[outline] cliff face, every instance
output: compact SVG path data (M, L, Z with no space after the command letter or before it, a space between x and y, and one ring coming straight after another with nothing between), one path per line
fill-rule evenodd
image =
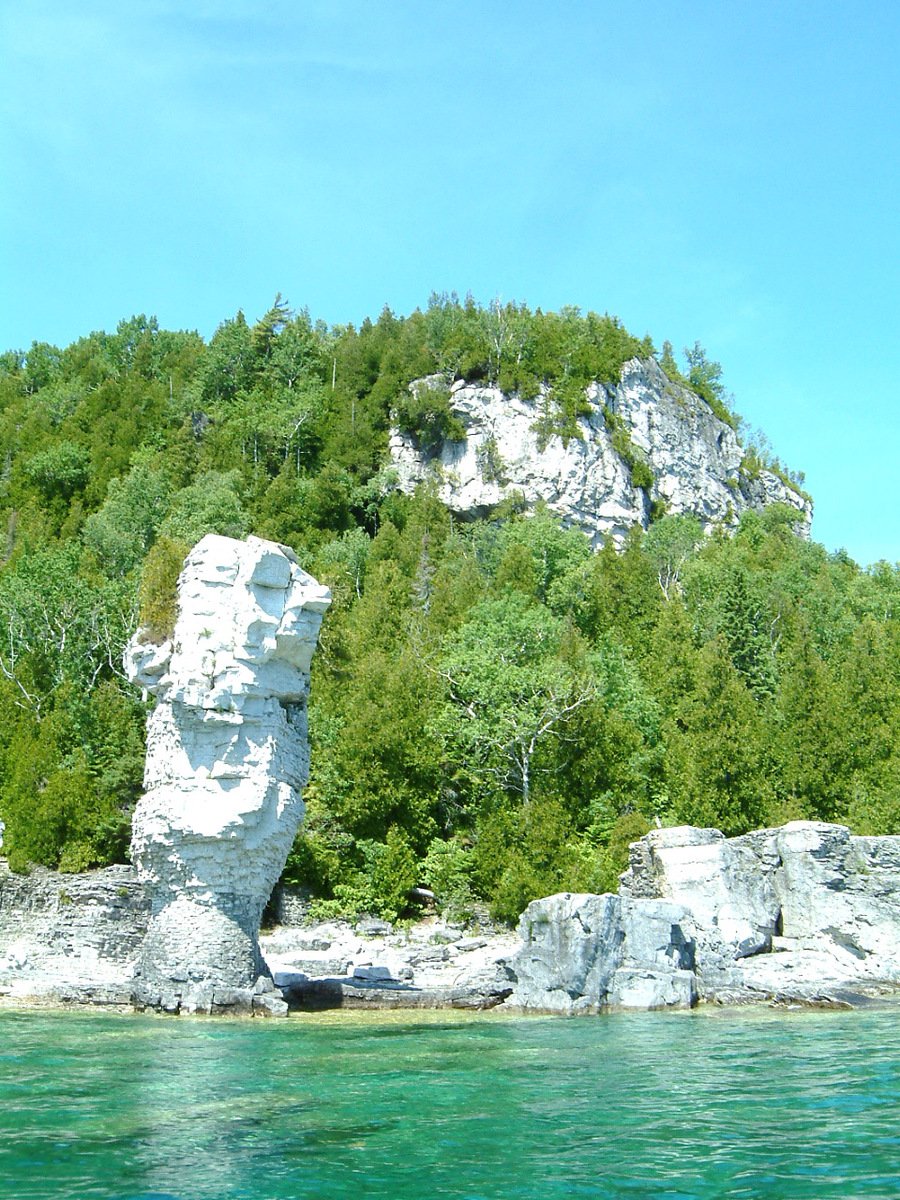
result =
M452 412L466 430L463 440L446 440L429 455L410 434L394 431L389 444L402 489L410 493L421 481L434 480L441 500L455 513L468 517L486 515L496 504L519 493L528 508L542 501L568 525L582 528L596 547L607 534L619 542L632 525L648 526L652 507L673 514L695 514L708 529L715 525L735 528L743 512L780 502L796 509L798 531L807 535L812 515L811 503L769 470L751 471L742 466L744 453L732 428L717 417L702 397L669 380L654 359L627 361L617 387L593 383L585 394L590 411L577 419L578 436L540 438L539 426L547 399L526 400L491 387L456 382L451 388ZM418 381L412 388L441 387L438 379ZM636 482L652 480L645 488L632 480L634 463L640 464Z
M152 913L136 976L135 994L139 1003L168 1009L249 1006L241 990L264 988L268 974L256 943L261 912L283 867L303 812L301 792L309 772L306 715L310 663L330 594L298 566L290 550L253 537L244 542L209 534L191 551L179 581L179 615L172 642L157 647L135 636L125 657L130 676L158 698L148 724L145 790L133 817L132 857L152 899Z

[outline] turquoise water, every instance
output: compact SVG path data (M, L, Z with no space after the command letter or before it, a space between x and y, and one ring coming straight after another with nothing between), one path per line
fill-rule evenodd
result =
M900 1012L786 1013L765 1011L626 1015L576 1020L386 1016L242 1022L0 1011L0 1197L87 1200L282 1200L360 1200L617 1198L851 1198L900 1197Z

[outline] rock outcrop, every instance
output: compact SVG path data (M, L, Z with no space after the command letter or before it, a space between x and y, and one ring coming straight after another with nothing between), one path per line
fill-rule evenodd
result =
M798 822L729 839L717 830L686 827L654 830L631 847L631 864L616 896L559 895L531 903L518 926L523 946L509 964L516 983L509 1002L525 1009L574 1012L619 1008L688 1007L698 999L722 1003L738 1003L764 999L808 1003L851 1003L854 997L900 987L900 837L854 837L845 826L813 822Z
M182 957L175 966L155 959L160 942L147 942L144 934L168 907L171 885L160 891L154 876L142 883L127 866L74 876L37 869L27 876L11 875L0 859L0 994L20 1003L38 1001L106 1004L148 1003L148 961L161 1006L184 1011L285 1011L291 1008L489 1008L503 1005L521 1010L572 1014L624 1009L689 1008L699 1001L734 1005L756 1001L849 1005L871 996L900 995L900 837L853 837L843 825L798 822L729 839L714 829L657 829L632 846L631 863L617 895L562 894L535 901L524 910L517 935L493 927L466 928L433 918L407 929L372 920L316 924L282 925L258 938L267 967L260 966L255 928L222 929L233 899L213 921L192 923L177 945ZM215 887L193 888L174 914L215 907ZM239 951L250 973L221 979L220 972ZM188 861L176 842L164 853ZM215 941L188 941L210 928Z
M508 963L514 986L509 1003L517 1007L570 1014L593 1013L612 1008L640 1008L691 1007L697 1000L694 929L689 908L659 900L630 900L609 894L598 895L564 893L530 903L518 923L521 947Z
M733 529L744 511L782 502L797 510L797 530L807 534L812 516L810 500L770 471L749 468L734 430L715 415L705 400L688 389L669 380L655 360L632 359L623 366L618 387L591 384L585 395L591 412L577 420L578 437L543 439L538 432L547 397L531 401L490 387L458 381L450 387L452 410L466 431L463 440L445 440L434 452L426 454L413 436L394 430L389 446L401 489L410 493L421 481L434 480L441 500L456 513L469 517L484 516L502 501L518 495L530 509L542 501L568 525L583 529L596 548L607 534L619 542L633 525L648 526L653 504L671 514L695 514L707 529L717 525ZM637 461L652 473L652 484L644 487L634 484L632 467ZM412 388L446 386L437 378L417 381Z
M35 866L28 874L12 874L4 861L0 859L0 995L21 1001L56 1003L72 1002L105 1005L130 1005L132 994L132 979L150 916L150 900L131 867L122 865L79 874L62 874Z
M308 776L306 705L311 660L330 593L299 567L290 549L252 537L245 542L209 534L190 552L179 581L179 613L172 641L157 647L137 633L125 655L129 676L157 697L149 720L144 792L133 818L132 858L151 895L152 913L135 977L135 999L140 1005L188 1011L282 1006L258 948L260 914L283 867L303 812L301 790Z
M698 993L707 1000L751 999L763 996L813 1000L821 993L900 984L900 837L854 837L845 826L816 822L794 822L784 826L727 839L719 831L685 828L653 831L632 848L631 865L620 883L622 895L654 896L689 905L697 934Z

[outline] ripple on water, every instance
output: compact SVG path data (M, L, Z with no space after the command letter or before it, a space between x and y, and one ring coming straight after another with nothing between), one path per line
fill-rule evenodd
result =
M651 1197L656 1200L878 1198L900 1196L900 1035L893 1011L791 1014L758 1012L646 1014L575 1020L394 1014L353 1019L296 1018L286 1022L238 1022L13 1012L0 1014L0 1197L18 1200L252 1200L455 1197L463 1200Z

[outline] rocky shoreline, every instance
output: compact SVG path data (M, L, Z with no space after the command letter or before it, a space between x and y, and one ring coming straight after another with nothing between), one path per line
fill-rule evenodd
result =
M561 894L529 904L516 932L489 924L457 925L435 916L405 927L370 919L312 924L282 901L278 922L258 939L266 970L249 989L203 988L187 973L162 1009L167 1012L284 1015L292 1011L444 1008L573 1014L757 1003L851 1007L871 999L900 997L900 837L859 838L841 826L808 821L728 839L717 831L685 828L655 830L631 847L631 863L617 895ZM129 866L67 876L36 868L29 876L14 875L0 859L0 1002L146 1008L136 982L141 946L151 918L151 893Z

